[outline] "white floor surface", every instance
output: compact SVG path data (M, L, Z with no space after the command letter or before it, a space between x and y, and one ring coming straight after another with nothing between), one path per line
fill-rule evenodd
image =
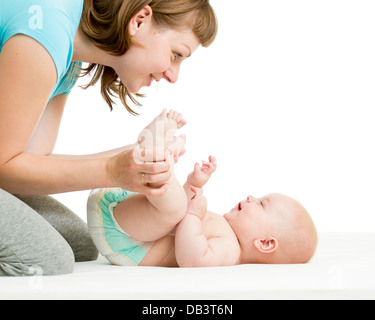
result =
M17 278L0 278L0 299L130 299L135 300L146 299L169 300L214 299L337 299L375 299L375 234L363 233L326 233L320 235L319 247L311 263L299 265L244 265L229 267L183 269L179 268L174 269L149 267L120 267L112 266L102 256L95 262L77 263L74 274L61 276Z

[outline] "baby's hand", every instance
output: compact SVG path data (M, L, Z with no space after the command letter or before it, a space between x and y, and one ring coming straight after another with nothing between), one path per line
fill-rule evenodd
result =
M203 190L199 188L191 187L191 190L194 194L188 204L187 213L190 214L197 216L201 220L203 220L206 214L207 210L207 202L206 198L203 194Z
M217 161L215 157L213 156L209 156L209 162L203 161L202 162L202 166L199 165L199 163L196 163L194 167L194 171L189 175L187 180L190 184L199 188L203 187L207 182L212 174L216 171L217 165Z

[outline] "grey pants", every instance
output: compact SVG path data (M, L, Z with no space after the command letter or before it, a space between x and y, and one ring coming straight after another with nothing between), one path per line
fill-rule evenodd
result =
M53 198L48 196L36 196L24 198L18 198L0 189L0 276L31 276L36 274L41 275L59 275L73 272L74 262L90 261L98 258L98 252L89 234L86 223L70 210Z

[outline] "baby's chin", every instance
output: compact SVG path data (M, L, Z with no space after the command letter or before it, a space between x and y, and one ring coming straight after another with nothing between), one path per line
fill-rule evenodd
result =
M236 212L232 211L229 212L224 214L223 215L223 216L226 221L230 221L232 217L233 218L236 214Z

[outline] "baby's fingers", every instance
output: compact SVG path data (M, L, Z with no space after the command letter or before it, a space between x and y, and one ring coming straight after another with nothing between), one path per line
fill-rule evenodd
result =
M215 157L211 156L209 158L209 162L207 162L203 160L202 163L202 170L205 174L210 175L214 172L216 171L217 166L217 162Z
M217 160L215 156L210 155L209 158L210 163L216 168L217 166Z

